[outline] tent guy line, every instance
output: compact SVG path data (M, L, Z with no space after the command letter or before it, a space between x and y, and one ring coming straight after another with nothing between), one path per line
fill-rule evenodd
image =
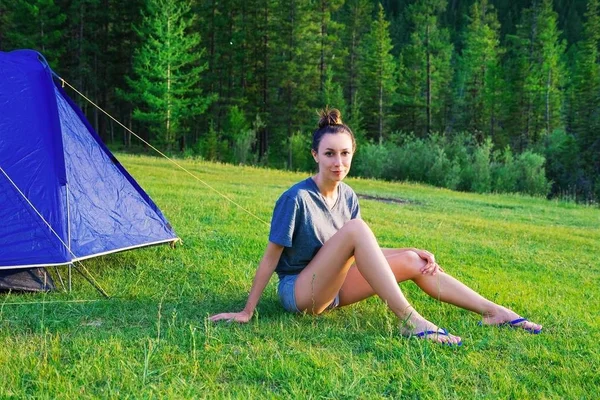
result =
M123 124L87 97L64 79L52 71L55 77L61 82L63 87L66 85L91 104L106 115L120 126L133 135L142 142L192 177L220 196L241 209L248 214L269 227L270 223L261 218L244 207L227 196L210 185L174 160L163 153L159 150Z

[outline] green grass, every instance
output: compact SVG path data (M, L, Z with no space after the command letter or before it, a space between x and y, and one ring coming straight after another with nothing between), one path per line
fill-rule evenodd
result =
M478 316L428 298L411 281L401 286L420 313L464 338L462 348L450 348L399 336L394 318L377 297L318 317L286 314L279 305L275 291L276 278L271 280L251 324L211 324L205 317L216 312L237 310L243 307L257 263L267 242L268 227L162 159L120 155L121 161L158 204L183 240L183 247L160 246L126 252L84 262L87 267L114 298L104 301L81 277L75 276L73 292L30 295L4 294L0 299L0 398L270 398L591 398L600 388L600 318L600 262L600 209L519 196L458 193L419 185L352 179L347 180L358 194L409 201L403 204L362 199L362 214L384 247L419 247L431 250L446 270L485 296L545 325L543 334L535 336L516 330L478 327ZM183 160L185 167L263 220L269 221L275 199L290 185L306 176L302 174ZM70 300L99 300L78 303Z

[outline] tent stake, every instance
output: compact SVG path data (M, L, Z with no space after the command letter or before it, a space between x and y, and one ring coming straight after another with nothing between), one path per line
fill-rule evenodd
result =
M72 265L74 269L78 272L100 293L106 298L110 298L110 297L102 287L97 283L93 277L86 268L81 265L82 269L85 270L85 274L78 266Z
M66 290L66 286L63 280L62 276L58 267L57 265L55 268L55 271L58 277L62 287L65 292Z

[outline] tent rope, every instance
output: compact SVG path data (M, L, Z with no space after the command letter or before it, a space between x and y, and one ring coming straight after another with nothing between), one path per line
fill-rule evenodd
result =
M76 259L77 257L71 250L69 246L65 243L59 235L31 202L27 197L5 171L0 165L0 171L12 185L17 191L25 200L38 216L47 226L69 253ZM103 295L108 298L109 297L105 290L100 285L83 265L81 261L77 261L81 267L88 275L88 277L76 267L75 269L86 279Z
M66 85L107 116L128 132L152 149L189 175L223 198L236 206L254 218L270 227L270 223L261 218L213 187L177 162L163 153L140 136L127 127L91 100L61 77L57 75L55 75L62 83L63 87Z

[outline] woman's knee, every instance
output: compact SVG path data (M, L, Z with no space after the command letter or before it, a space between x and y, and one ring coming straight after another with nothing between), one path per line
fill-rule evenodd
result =
M344 224L341 230L351 234L355 234L359 236L367 234L372 234L370 227L361 219L352 219Z
M404 276L407 271L412 277L412 275L416 276L420 274L421 269L426 263L417 253L411 250L403 252L399 258L398 268L403 270Z

